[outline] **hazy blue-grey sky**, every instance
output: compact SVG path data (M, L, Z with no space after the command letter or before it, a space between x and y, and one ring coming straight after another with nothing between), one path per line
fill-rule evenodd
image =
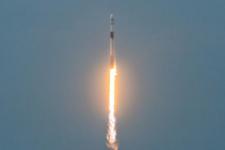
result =
M106 86L108 59L109 13L114 12L116 20L116 39L118 74L118 136L121 150L225 150L225 27L225 0L219 0L122 0L110 1L100 0L0 0L0 7L0 150L105 150L105 139L107 115L106 110L107 93Z

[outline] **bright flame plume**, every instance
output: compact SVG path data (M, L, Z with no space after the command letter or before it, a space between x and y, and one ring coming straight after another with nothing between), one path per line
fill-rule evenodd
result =
M118 150L117 137L116 124L115 107L115 88L116 76L117 72L116 71L116 67L114 66L110 68L109 77L110 77L109 84L109 106L108 123L107 137L107 145L110 150Z

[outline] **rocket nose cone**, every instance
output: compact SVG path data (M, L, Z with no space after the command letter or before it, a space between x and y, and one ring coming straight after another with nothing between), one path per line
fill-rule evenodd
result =
M114 15L112 14L110 14L110 24L112 24L113 26L114 22Z
M111 21L114 17L113 14L110 14L110 19Z

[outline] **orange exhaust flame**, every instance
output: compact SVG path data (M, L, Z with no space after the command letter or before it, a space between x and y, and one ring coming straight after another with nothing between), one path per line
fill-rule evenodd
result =
M109 88L109 106L108 123L107 137L107 145L109 149L114 150L118 150L117 139L116 123L115 110L115 89L116 73L116 68L115 66L111 68L110 67L110 72L109 77L110 75Z

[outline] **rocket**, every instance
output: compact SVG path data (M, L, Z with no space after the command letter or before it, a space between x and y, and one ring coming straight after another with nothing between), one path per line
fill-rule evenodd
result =
M116 123L115 106L116 99L115 97L116 85L115 87L116 81L116 73L117 75L116 68L115 52L114 43L114 18L112 14L110 16L110 26L109 45L109 66L110 64L109 73L109 106L108 123L108 127L106 139L107 139L107 145L109 149L110 150L118 150L117 135Z
M109 48L109 50L110 54L109 52L110 56L110 66L111 68L115 67L116 63L115 65L115 55L114 40L114 26L115 22L113 14L111 14L110 17L110 38L109 45L110 43Z

